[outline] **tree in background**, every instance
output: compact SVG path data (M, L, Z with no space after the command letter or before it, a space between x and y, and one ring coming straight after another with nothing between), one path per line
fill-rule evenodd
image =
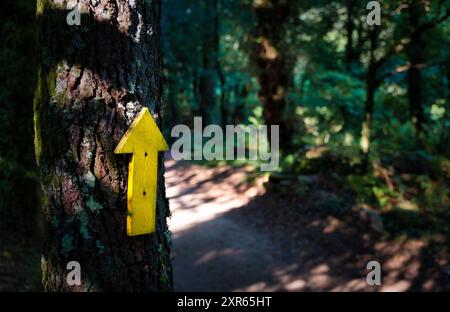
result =
M352 71L354 66L360 65L359 63L362 51L363 37L362 39L363 21L361 18L362 14L362 8L356 0L346 0L345 3L346 14L345 25L346 44L345 47L345 59L346 69Z
M422 1L409 1L405 4L406 8L404 9L407 13L407 21L408 43L406 47L406 53L408 61L407 72L408 99L411 117L414 125L417 138L419 141L423 130L423 126L425 122L423 89L422 73L423 67L435 65L429 63L449 62L449 57L445 60L427 60L428 49L424 39L424 34L436 27L441 23L445 22L450 17L450 9L445 7L444 1L440 0L433 4Z
M163 159L159 158L156 233L127 238L126 226L127 158L113 154L115 147L135 116L146 105L157 118L161 108L162 92L162 65L160 41L161 32L160 21L161 1L127 1L111 0L98 2L94 6L88 1L80 1L81 25L67 26L67 1L39 0L37 7L38 37L38 80L35 99L35 149L40 172L43 195L43 209L46 237L42 266L44 289L55 291L145 291L168 290L172 289L172 275L170 259L170 234L167 229L166 218L170 213L165 194L163 175L164 170ZM66 282L66 266L69 261L78 261L81 265L82 286L69 286Z
M215 82L216 80L219 48L218 34L219 30L218 19L218 0L204 0L204 12L201 29L203 33L202 52L202 66L199 81L200 112L204 122L208 123L211 119L212 112L215 106Z
M2 47L0 51L0 81L0 143L2 147L0 151L0 246L7 240L13 240L14 244L33 241L39 233L37 220L38 210L38 181L33 150L33 131L32 126L33 120L32 103L35 81L35 64L34 60L35 52L35 29L34 20L35 2L27 0L8 0L3 3L3 8L0 14L0 32L2 40Z
M361 146L363 157L363 170L367 170L370 147L372 122L375 104L375 93L379 86L388 78L406 71L407 98L412 122L414 126L417 141L419 142L425 120L423 101L421 72L424 67L432 65L426 58L427 50L422 40L423 33L437 26L448 19L450 11L442 9L443 1L439 1L437 5L427 8L434 13L424 23L422 20L425 14L424 2L420 1L408 1L404 3L385 2L383 8L384 12L390 12L391 18L386 17L383 26L371 26L367 27L368 49L368 62L366 74L366 98L361 138ZM406 54L406 64L395 65L402 57L402 53ZM406 27L402 26L406 15ZM437 60L438 65L443 60Z
M252 28L253 18L250 1L231 1L219 0L215 1L167 0L163 2L163 34L164 56L167 84L168 115L176 117L177 123L191 124L193 116L204 116L205 123L220 123L224 124L232 121L245 122L251 110L255 107L260 106L256 98L249 106L248 97L253 86L252 76L249 71L247 48L249 40L249 32ZM173 125L175 118L170 118Z
M263 114L265 122L268 126L273 125L280 125L280 135L283 139L280 142L282 148L286 149L292 144L292 125L285 121L284 110L286 106L286 100L287 90L291 83L295 58L290 52L289 43L286 39L286 32L292 25L291 17L296 17L296 6L293 1L277 0L253 0L253 8L256 18L256 30L254 50L252 52L254 61L257 67L257 74L260 87L259 98L263 106ZM267 137L270 138L270 129Z

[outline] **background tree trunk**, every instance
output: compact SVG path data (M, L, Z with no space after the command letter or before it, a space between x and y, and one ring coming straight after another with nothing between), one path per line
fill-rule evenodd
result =
M286 95L294 64L282 46L284 33L282 25L286 20L294 11L286 1L270 0L261 1L255 0L253 6L256 18L256 30L257 36L256 43L252 52L254 60L257 66L258 78L260 87L259 98L263 106L263 115L266 125L280 125L280 135L283 139L280 142L280 147L285 150L289 148L291 144L292 130L290 126L285 120L284 115L284 111L286 104ZM270 141L270 127L267 135Z
M172 286L172 272L170 260L170 234L167 229L166 218L170 213L165 194L163 174L164 168L162 154L159 159L157 208L157 228L155 233L132 237L126 236L126 199L128 156L120 156L113 153L115 147L137 113L146 105L156 118L160 110L162 91L162 68L160 44L160 1L138 1L110 0L93 3L86 0L81 1L81 26L68 26L66 22L67 11L67 1L39 0L37 7L38 37L38 82L35 98L35 146L43 193L43 211L46 233L46 240L42 262L44 288L51 291L149 291L170 290ZM78 261L81 265L82 286L69 286L66 282L66 266L69 261Z
M346 8L347 17L345 22L346 36L347 41L345 51L345 63L348 70L351 70L352 65L356 58L357 57L355 51L354 45L353 34L355 30L355 21L354 23L356 7L355 6L355 0L346 0L345 4Z
M381 62L376 60L375 55L375 51L378 45L377 43L378 37L378 31L377 28L370 30L370 57L366 79L366 96L363 121L361 135L361 144L362 166L363 173L367 172L369 165L369 159L371 139L372 122L375 104L375 92L381 82L376 79L377 72Z
M200 106L201 112L204 122L209 123L211 122L211 114L215 104L215 96L214 92L215 82L215 72L217 68L218 46L217 35L218 37L218 23L216 18L218 7L217 0L205 0L205 11L203 27L203 42L202 55L203 65L200 80Z
M216 53L215 59L216 67L216 72L219 80L221 93L220 98L219 105L220 109L221 123L223 130L226 127L228 118L228 113L226 105L226 78L224 74L220 60L220 11L222 7L222 3L219 8L219 4L216 0L213 4L214 4L215 13L214 14L214 31L215 29L214 38L214 42Z
M412 3L408 6L409 26L411 33L410 42L407 49L407 55L409 63L409 67L407 75L408 97L410 112L416 133L416 138L419 140L425 118L424 115L422 101L422 75L420 67L424 65L425 60L424 53L425 46L422 39L422 32L414 30L421 23L421 17L424 13L424 8L421 2Z

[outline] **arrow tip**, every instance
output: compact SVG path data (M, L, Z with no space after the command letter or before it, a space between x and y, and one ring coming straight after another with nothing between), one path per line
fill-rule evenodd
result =
M136 150L137 146L143 146L148 145L152 147L156 147L157 151L167 151L169 148L161 132L147 107L143 107L140 112L133 121L131 125L121 139L114 152L114 153L119 154L133 153Z

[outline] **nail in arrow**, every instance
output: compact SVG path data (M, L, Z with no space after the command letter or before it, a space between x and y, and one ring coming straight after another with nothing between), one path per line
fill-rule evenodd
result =
M168 151L168 146L153 118L150 114L148 108L144 107L124 135L115 150L115 154L132 154L129 166L127 201L127 236L133 236L155 232L156 220L156 204L158 156L158 151Z

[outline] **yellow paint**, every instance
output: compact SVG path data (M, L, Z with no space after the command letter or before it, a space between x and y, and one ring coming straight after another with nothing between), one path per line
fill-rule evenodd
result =
M115 150L115 154L132 154L129 166L127 201L127 235L132 236L155 232L156 211L158 151L164 151L168 150L168 146L158 127L149 112L148 108L144 107L122 138Z

